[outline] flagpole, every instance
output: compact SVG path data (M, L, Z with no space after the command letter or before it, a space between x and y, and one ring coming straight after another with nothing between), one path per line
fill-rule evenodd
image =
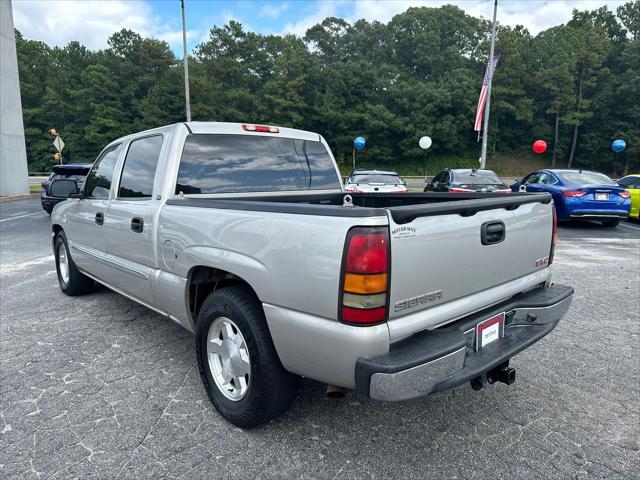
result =
M181 0L182 25L183 43L183 50L184 76L184 80L186 112L186 118L189 123L191 120L190 96L189 87L188 64L187 42L186 33L185 19L184 6L184 0Z
M486 159L488 139L488 131L492 84L494 55L496 31L496 21L498 0L494 0L493 22L492 27L491 44L488 71L488 75L487 96L484 113L481 157L480 166L481 169L485 169L486 165Z

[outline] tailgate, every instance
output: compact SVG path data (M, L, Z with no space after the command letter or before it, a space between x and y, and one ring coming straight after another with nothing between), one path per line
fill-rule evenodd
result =
M485 209L470 212L454 213L450 205L441 204L441 210L404 218L400 215L394 215L394 207L389 208L391 248L391 282L389 319L392 321L463 297L486 290L546 268L551 243L553 227L552 203L547 198L545 202L531 202L515 206ZM482 205L483 199L478 199L476 205ZM500 241L501 229L505 237Z

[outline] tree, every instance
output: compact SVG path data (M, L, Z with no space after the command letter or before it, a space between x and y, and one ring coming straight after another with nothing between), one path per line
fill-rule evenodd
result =
M197 120L275 124L314 131L324 135L344 171L350 168L353 137L363 135L368 145L358 156L359 164L397 169L406 173L434 173L439 167L476 166L480 147L472 128L478 93L489 51L490 23L453 6L409 8L386 23L328 17L310 28L303 38L287 35L264 35L248 31L237 21L214 27L189 57L192 117ZM562 162L617 172L636 167L640 154L640 52L639 48L640 1L619 5L616 15L605 7L590 11L574 11L571 21L533 35L522 27L499 26L496 52L502 55L494 77L490 132L491 150L490 167L501 170L499 157L528 150L533 137L549 138L553 146L550 164ZM105 144L125 133L185 120L182 61L175 58L167 43L124 28L109 37L107 49L91 51L76 41L56 48L16 35L28 160L31 171L51 169L53 150L47 130L55 126L66 142L64 161L90 162ZM426 133L434 139L427 165L416 141ZM624 138L628 145L626 153L615 158L609 149L613 138Z

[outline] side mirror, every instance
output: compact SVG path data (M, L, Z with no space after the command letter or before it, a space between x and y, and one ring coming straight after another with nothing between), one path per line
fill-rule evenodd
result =
M59 180L55 180L50 184L49 188L49 192L51 196L55 197L64 198L68 198L75 194L78 194L78 188L77 184L74 180L66 179L61 179Z
M522 179L518 177L516 178L515 179L515 183L520 183Z

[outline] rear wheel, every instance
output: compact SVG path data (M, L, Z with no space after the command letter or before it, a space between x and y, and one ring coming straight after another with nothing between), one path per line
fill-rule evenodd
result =
M54 246L54 253L56 264L57 276L61 290L67 295L72 296L79 295L91 291L95 285L94 281L80 272L75 265L70 255L66 239L66 237L63 232L59 232L55 239Z
M275 350L260 303L246 288L233 286L216 291L208 296L202 306L198 317L196 329L196 348L199 371L208 396L220 414L233 424L242 428L251 428L264 423L286 411L295 397L299 378L284 369Z
M610 220L602 221L602 225L605 227L609 227L612 228L618 226L618 225L620 222L620 220L616 219L614 220Z

